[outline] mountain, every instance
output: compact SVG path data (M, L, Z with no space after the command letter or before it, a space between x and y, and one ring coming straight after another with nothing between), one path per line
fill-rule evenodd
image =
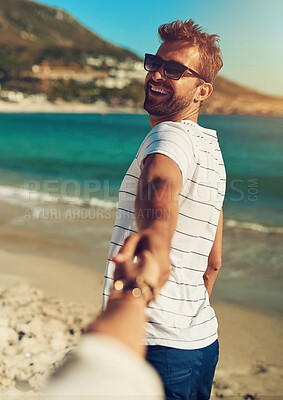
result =
M139 60L138 56L128 50L124 49L104 40L83 26L72 16L66 12L58 8L49 7L33 1L27 0L0 0L0 67L4 67L11 66L15 68L37 64L44 60L56 60L61 59L64 64L72 62L80 63L81 58L85 53L94 56L101 55L112 56L119 60L123 60L128 57L135 60Z
M133 71L135 65L138 60L141 70L142 65L140 57L128 50L113 44L103 39L83 26L70 14L58 8L51 7L29 0L0 0L0 90L0 97L6 101L9 96L9 92L22 92L25 97L39 93L43 94L48 101L53 102L59 99L69 102L74 101L91 104L102 100L105 104L141 108L143 103L143 78L142 71ZM283 115L283 98L268 96L244 87L221 76L215 82L213 95L202 105L201 112L211 114L226 114ZM95 63L99 58L104 60L99 67ZM106 57L110 58L110 64L105 61ZM121 87L121 80L125 81ZM125 78L120 78L123 73Z
M244 87L221 76L218 76L214 84L214 90L210 98L206 100L201 108L201 113L210 114L239 114L281 116L283 116L283 98L263 94L255 90Z

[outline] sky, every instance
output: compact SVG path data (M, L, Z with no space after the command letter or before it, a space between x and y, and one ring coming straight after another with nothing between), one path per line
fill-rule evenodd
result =
M192 19L209 33L219 34L221 39L220 44L223 56L224 66L220 72L221 75L243 85L271 95L283 96L283 30L282 26L283 6L283 0L40 0L44 4L61 8L70 13L84 25L103 38L123 47L127 48L142 56L147 52L152 53L156 52L159 46L157 31L159 25L178 19Z

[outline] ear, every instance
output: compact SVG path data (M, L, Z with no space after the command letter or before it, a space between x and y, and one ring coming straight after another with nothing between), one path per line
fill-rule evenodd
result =
M202 102L208 98L212 93L213 91L213 87L211 83L205 82L197 88L197 89L194 100L196 102Z

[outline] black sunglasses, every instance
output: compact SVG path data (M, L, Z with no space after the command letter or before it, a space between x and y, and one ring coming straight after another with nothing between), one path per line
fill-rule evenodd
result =
M144 64L144 69L149 72L154 72L158 70L163 64L164 66L164 73L167 78L171 79L176 80L180 79L184 72L187 70L197 77L205 82L207 81L200 75L195 71L177 62L173 61L166 61L164 60L160 57L159 56L146 53L145 55Z

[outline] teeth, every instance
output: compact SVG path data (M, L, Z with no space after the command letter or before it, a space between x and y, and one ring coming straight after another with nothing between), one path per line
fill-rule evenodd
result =
M170 93L160 88L151 86L151 90L155 92L157 92L163 94L168 94Z

